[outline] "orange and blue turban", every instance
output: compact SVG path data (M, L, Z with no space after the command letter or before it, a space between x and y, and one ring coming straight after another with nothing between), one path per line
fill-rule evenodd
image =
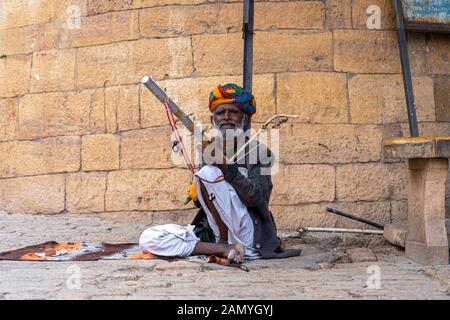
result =
M236 105L239 109L251 117L256 111L256 101L253 95L245 90L241 87L233 83L229 83L224 85L223 86L219 85L211 91L209 98L209 108L212 113L219 105L226 104L232 104Z

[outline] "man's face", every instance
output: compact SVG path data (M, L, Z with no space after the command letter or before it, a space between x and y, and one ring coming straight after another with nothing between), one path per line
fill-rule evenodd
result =
M212 119L214 127L224 133L227 130L231 130L244 129L245 121L246 119L244 113L236 106L232 104L222 104L216 108L213 114L213 118Z

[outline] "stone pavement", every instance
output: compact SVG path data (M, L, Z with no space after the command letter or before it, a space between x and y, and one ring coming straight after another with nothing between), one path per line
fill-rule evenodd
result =
M378 236L363 237L319 236L310 234L300 239L289 238L286 242L289 246L303 248L303 256L281 260L259 260L247 262L250 272L216 265L183 261L167 262L162 260L136 261L60 262L0 262L0 299L445 299L450 300L450 266L425 267L412 262L404 257L404 252L382 242ZM50 240L67 241L136 242L140 233L151 221L144 218L119 220L113 215L80 215L64 214L52 216L36 215L11 215L0 213L0 251L12 249ZM378 261L350 263L345 251L352 246L370 246L376 254ZM372 281L379 271L379 289L373 288L378 283Z

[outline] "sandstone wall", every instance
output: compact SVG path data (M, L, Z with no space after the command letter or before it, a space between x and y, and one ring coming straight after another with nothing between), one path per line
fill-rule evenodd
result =
M144 216L155 222L170 221L189 222L192 211L180 202L187 189L190 174L182 165L176 166L170 160L169 132L162 107L140 83L142 76L148 74L161 83L172 97L202 120L208 120L207 101L209 90L218 83L231 82L241 83L243 45L241 29L243 4L239 1L181 0L4 0L0 2L0 211L35 214L108 213L119 219ZM358 226L353 222L325 214L324 209L329 206L384 223L404 219L406 212L405 174L402 162L383 162L382 143L388 137L409 135L397 40L390 0L324 0L320 1L259 1L255 4L254 91L259 106L254 122L260 122L275 113L297 113L299 118L281 131L280 171L274 178L272 209L280 229L292 229L300 226ZM450 39L449 35L409 33L409 46L419 126L422 135L448 135L450 131ZM378 5L381 10L381 30L368 30L368 5Z

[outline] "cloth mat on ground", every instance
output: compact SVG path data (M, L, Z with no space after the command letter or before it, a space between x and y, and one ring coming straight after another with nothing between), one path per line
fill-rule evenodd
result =
M87 261L110 260L143 260L160 259L168 261L178 261L183 260L188 261L214 263L221 265L240 268L248 272L248 269L244 265L233 263L229 260L215 256L194 256L185 258L169 257L164 257L142 252L137 243L121 243L117 244L98 242L64 242L60 243L53 241L43 243L25 247L0 253L0 260L19 261Z

